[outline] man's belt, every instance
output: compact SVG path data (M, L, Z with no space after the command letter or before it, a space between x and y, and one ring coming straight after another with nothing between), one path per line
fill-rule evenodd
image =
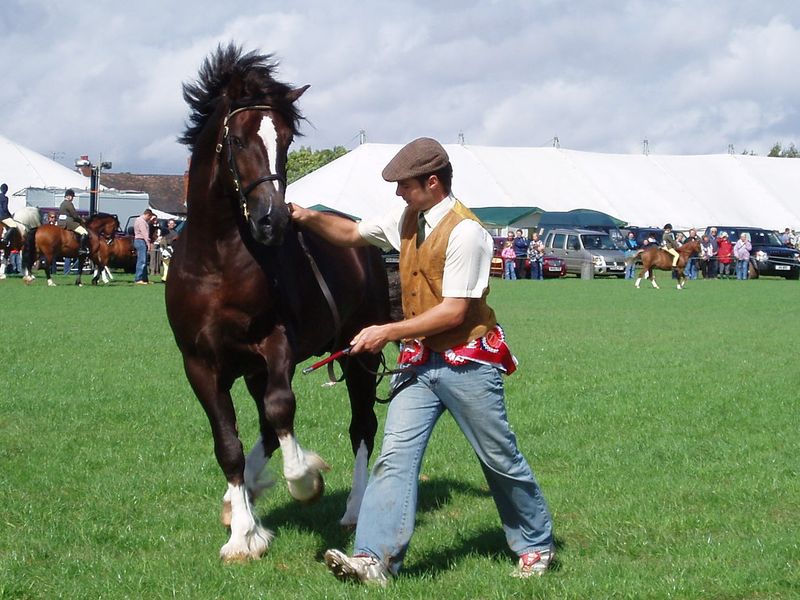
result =
M500 326L498 324L482 337L446 350L441 354L445 361L452 366L459 366L469 362L485 364L498 368L508 375L512 374L516 370L517 362L506 342L504 332ZM424 345L424 341L415 340L402 343L397 364L411 366L424 364L429 358L432 350Z

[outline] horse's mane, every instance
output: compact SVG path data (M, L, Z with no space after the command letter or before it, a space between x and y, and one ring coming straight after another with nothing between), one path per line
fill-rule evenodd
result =
M184 132L177 140L193 149L201 132L216 109L224 95L230 100L232 109L250 104L264 103L268 99L273 108L282 115L293 131L293 135L299 135L298 126L302 116L286 96L293 88L272 78L278 64L270 54L261 54L254 50L244 54L242 48L231 42L226 46L220 44L212 54L206 58L200 69L198 78L195 82L183 84L183 96L192 111Z

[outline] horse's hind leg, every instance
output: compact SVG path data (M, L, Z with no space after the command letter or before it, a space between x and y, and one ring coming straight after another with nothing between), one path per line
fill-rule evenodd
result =
M340 520L340 524L348 527L356 525L369 474L368 462L374 448L374 441L377 429L377 420L374 410L376 387L376 376L372 374L377 371L379 364L379 356L372 354L363 354L357 357L348 358L346 382L351 406L351 421L349 429L352 450L355 458L351 489L347 500L345 512Z
M260 558L268 548L273 536L271 532L262 527L255 516L250 495L245 485L244 478L245 459L241 443L238 437L235 412L229 390L230 382L225 385L220 381L218 373L206 363L198 359L184 357L184 367L191 386L206 412L213 434L215 455L228 483L228 487L225 496L230 505L230 539L220 550L220 557L226 562Z

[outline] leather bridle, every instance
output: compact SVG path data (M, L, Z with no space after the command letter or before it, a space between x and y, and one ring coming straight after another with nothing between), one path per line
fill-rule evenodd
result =
M245 187L242 183L238 168L233 153L233 142L230 135L228 123L232 117L239 113L251 110L272 111L273 107L269 105L254 105L237 108L227 114L223 122L223 137L221 142L216 145L216 154L222 153L223 147L227 147L227 163L233 179L234 187L239 197L239 201L242 213L245 218L249 218L249 212L247 208L247 197L257 186L269 181L277 181L285 190L286 182L283 176L271 173L258 178ZM270 216L272 209L272 198L270 198L266 216Z

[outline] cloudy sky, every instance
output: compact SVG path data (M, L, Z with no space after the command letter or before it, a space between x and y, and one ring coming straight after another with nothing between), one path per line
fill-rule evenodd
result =
M653 154L700 154L750 150L764 155L775 142L800 144L800 2L760 0L633 1L615 0L377 0L296 0L289 2L246 0L139 0L124 3L111 1L3 0L0 6L0 134L69 166L80 154L113 162L114 170L141 173L183 173L188 152L176 142L189 112L181 97L181 84L194 78L204 57L220 43L234 42L274 54L280 61L279 78L292 84L313 86L299 101L307 122L294 146L354 148L363 129L368 142L402 143L424 134L454 144L462 132L467 145L545 146L557 136L563 148L614 153L641 153L644 138Z

